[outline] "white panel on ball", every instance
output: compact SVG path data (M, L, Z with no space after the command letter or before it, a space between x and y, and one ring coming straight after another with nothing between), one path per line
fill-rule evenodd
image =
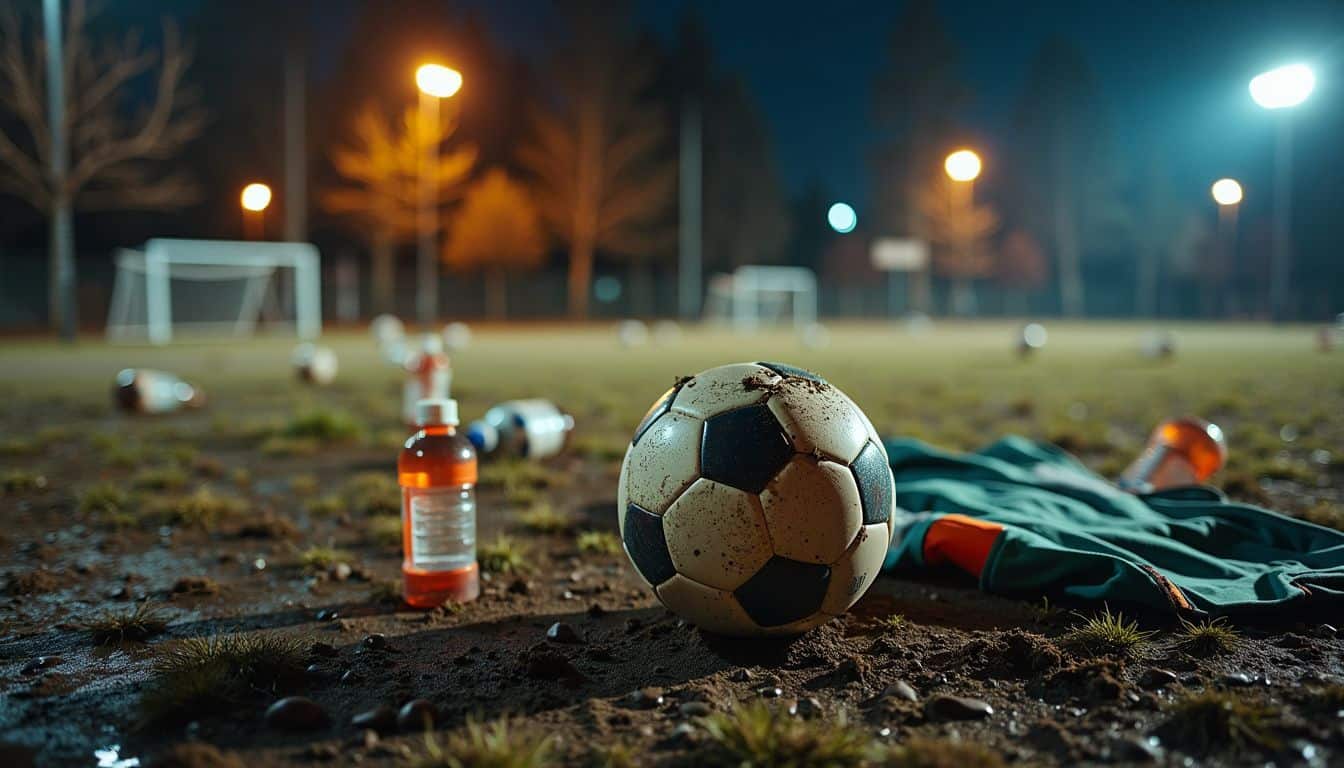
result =
M862 525L862 503L854 476L847 466L828 461L820 461L808 455L798 455L769 483L760 498L776 554L801 562L824 564L836 562L850 545Z
M660 515L699 475L699 450L703 425L700 420L681 414L668 412L659 417L628 452L629 467L626 480L627 501Z
M780 377L769 369L750 363L721 366L699 374L684 382L673 401L672 409L701 419L705 419L716 414L764 401L770 394L770 386L779 383ZM748 380L758 382L749 388L743 384Z
M827 593L822 605L822 611L834 615L841 615L866 591L878 574L890 542L891 529L888 522L864 525L850 548L832 567L831 578Z
M728 635L742 636L760 634L760 630L744 612L731 593L699 584L678 574L657 587L656 592L660 600L673 612L683 616L692 616L699 627L708 631Z
M701 477L677 498L664 514L663 527L669 553L678 572L702 584L724 590L735 590L769 560L773 553L770 537L757 496Z
M771 397L768 405L786 431L796 450L802 453L819 452L842 463L853 462L869 438L868 428L851 401L832 385L822 384L805 379L788 378Z

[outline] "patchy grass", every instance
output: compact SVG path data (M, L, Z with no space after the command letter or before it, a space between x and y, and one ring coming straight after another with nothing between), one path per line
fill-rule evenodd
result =
M1194 654L1204 655L1227 653L1234 649L1240 638L1237 632L1221 618L1196 623L1181 619L1182 629L1177 643Z
M1001 757L977 744L941 739L914 737L903 743L894 746L876 762L885 768L999 768L1005 764Z
M619 554L622 550L622 542L618 535L609 531L586 530L578 534L576 543L580 552L599 554Z
M306 662L303 641L270 633L185 639L171 645L155 664L155 676L141 701L142 714L147 722L184 722L204 716L228 712L258 698L258 694L279 695L302 687Z
M132 609L119 611L109 610L96 615L84 622L83 628L88 631L93 642L98 645L116 644L128 641L143 642L163 632L167 626L167 620L160 610L152 606L147 602L141 602Z
M625 743L618 742L609 745L593 744L586 755L582 764L587 768L635 768L640 765L640 752Z
M266 514L259 518L245 522L238 530L238 536L245 538L285 540L296 539L301 535L297 526L287 518L271 514Z
M368 596L369 602L387 604L400 604L403 599L401 579L374 579L370 585Z
M348 551L328 546L319 546L315 545L303 550L299 553L299 563L304 570L311 573L324 572L339 563L344 562L348 564L354 562L354 555Z
M353 476L343 486L341 492L347 503L349 509L354 512L369 515L399 515L401 511L401 490L395 479L387 473L379 472L363 472Z
M1344 684L1330 684L1319 689L1309 691L1304 698L1306 707L1315 712L1338 717L1344 717L1340 713L1344 713Z
M264 456L277 458L286 457L301 457L317 455L321 448L321 442L315 438L297 438L277 435L266 438L258 447L259 452Z
M902 629L908 626L909 622L906 616L902 614L892 614L877 619L875 623L880 630L885 631L894 631Z
M197 528L209 531L215 529L220 521L242 514L247 508L246 502L239 498L221 495L207 487L203 486L191 494L174 498L156 500L151 506L151 512L157 516L166 524Z
M21 493L45 489L48 481L44 475L34 472L16 469L5 472L0 478L0 489L7 493Z
M1302 511L1300 515L1302 519L1315 524L1344 531L1344 507L1326 501L1322 501Z
M297 414L280 431L280 436L285 438L314 440L323 443L347 443L358 439L363 431L362 427L348 412L336 410L316 409Z
M533 567L527 562L530 552L527 547L517 540L501 533L491 541L478 544L478 561L481 569L488 573L510 574L531 571Z
M717 712L702 720L708 741L694 756L694 764L719 768L738 768L742 766L789 766L799 768L846 768L866 765L871 754L871 741L863 732L849 725L843 716L831 721L807 720L791 716L781 708L773 707L759 700L736 707L728 712Z
M579 455L592 460L602 462L621 462L630 444L629 436L606 434L584 434L576 436L573 442L573 451Z
M135 489L160 491L181 489L188 483L188 475L178 466L166 466L164 467L151 467L142 469L131 478L131 484Z
M540 768L560 765L553 737L536 730L513 725L504 717L486 724L470 717L464 727L448 735L445 744L441 746L430 736L426 736L426 753L410 762L414 768Z
M319 481L315 474L298 474L291 477L289 483L290 491L296 495L305 497L315 495L319 489Z
M525 529L531 532L541 534L554 534L568 531L573 527L574 521L567 515L556 510L549 502L539 501L519 515L519 521Z
M28 438L16 437L7 438L0 441L0 455L9 456L25 456L37 453L42 448L37 442Z
M80 492L77 503L80 512L94 516L103 524L116 528L129 527L138 524L139 518L131 508L132 502L128 494L120 487L111 483L101 483L89 487Z
M316 517L332 517L344 514L347 508L344 499L337 495L330 494L308 501L305 505L305 511L310 515Z
M369 519L366 526L369 540L379 547L389 547L400 546L402 542L402 522L399 517L381 515Z
M249 489L254 481L250 470L244 467L237 467L230 474L230 480L236 486L243 489Z
M1107 606L1102 612L1091 617L1075 614L1083 619L1083 623L1072 628L1063 637L1064 644L1070 648L1091 654L1132 658L1143 655L1156 632L1139 630L1137 621L1126 622L1122 613L1111 613Z
M1273 733L1277 718L1273 709L1258 702L1216 691L1208 691L1184 698L1172 705L1167 719L1158 729L1158 734L1165 740L1202 755L1230 748L1240 750L1252 748L1277 749L1282 741Z

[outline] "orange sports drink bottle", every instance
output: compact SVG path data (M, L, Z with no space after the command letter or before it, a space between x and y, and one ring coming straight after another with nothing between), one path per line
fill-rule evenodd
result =
M1216 425L1195 417L1185 417L1163 422L1154 430L1145 449L1122 473L1119 484L1122 489L1134 493L1149 493L1179 486L1200 484L1205 481L1222 467L1227 457L1227 448L1222 430Z
M417 432L407 439L398 459L398 477L402 495L404 597L407 604L421 608L433 608L448 601L465 602L479 596L479 573L476 558L476 505L477 459L471 443L457 432L458 416L456 400L441 398L420 400L416 406Z

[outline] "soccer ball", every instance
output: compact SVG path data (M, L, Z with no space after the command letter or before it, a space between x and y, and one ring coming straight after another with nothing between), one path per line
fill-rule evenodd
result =
M619 521L624 548L639 574L666 607L709 632L739 636L799 634L845 612L873 582L885 558L894 530L894 486L886 452L872 424L849 397L814 373L779 363L741 363L713 368L681 381L659 398L642 420L624 457L618 488Z

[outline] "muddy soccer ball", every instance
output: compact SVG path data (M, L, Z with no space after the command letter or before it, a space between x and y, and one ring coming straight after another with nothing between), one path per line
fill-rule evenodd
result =
M776 363L744 363L717 367L681 381L655 402L637 429L622 466L618 492L620 529L625 549L639 574L668 608L707 631L740 636L800 634L847 610L874 580L886 555L894 525L894 486L884 447L868 418L844 393L812 372Z

